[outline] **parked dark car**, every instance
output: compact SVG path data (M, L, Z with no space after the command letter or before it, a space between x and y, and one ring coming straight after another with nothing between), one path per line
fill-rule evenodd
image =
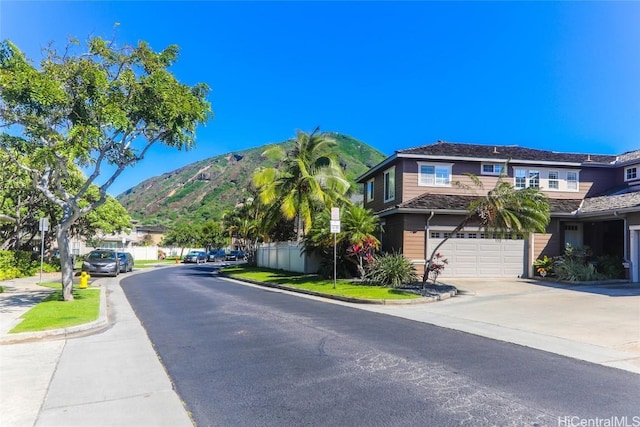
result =
M103 249L101 250L95 250L86 255L81 268L81 270L94 275L109 275L115 277L120 273L120 262L119 258L114 250Z
M128 252L118 252L119 261L120 263L120 267L119 271L123 273L125 273L133 270L134 263L134 259L132 255Z
M234 251L230 251L225 257L225 260L231 260L235 261L240 260L244 260L246 255L244 251L238 250L232 250Z
M205 263L207 260L207 256L206 252L202 251L190 251L184 258L184 263Z
M226 256L226 252L223 250L213 250L208 253L207 260L210 262L224 261Z

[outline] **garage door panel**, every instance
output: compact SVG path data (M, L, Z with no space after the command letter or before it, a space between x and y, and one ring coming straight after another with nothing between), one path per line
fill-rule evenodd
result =
M525 240L501 240L452 238L446 241L439 250L442 256L450 261L441 275L442 278L451 277L515 277L522 276L525 270ZM439 242L443 239L429 239L429 254Z

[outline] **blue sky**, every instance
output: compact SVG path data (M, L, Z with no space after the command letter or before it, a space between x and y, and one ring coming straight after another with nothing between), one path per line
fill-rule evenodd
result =
M363 141L389 155L395 151L441 140L486 144L510 144L558 151L617 154L640 148L640 2L333 2L244 2L14 1L0 0L0 39L10 39L36 62L41 58L40 49L52 41L62 48L69 36L85 41L90 34L111 38L117 21L117 42L131 44L143 39L158 51L173 43L181 46L180 58L172 69L182 83L206 82L212 89L209 99L216 117L198 131L196 148L187 152L154 147L145 160L121 176L110 191L114 196L145 179L204 158L285 140L295 135L296 128L311 132L314 128L345 133Z

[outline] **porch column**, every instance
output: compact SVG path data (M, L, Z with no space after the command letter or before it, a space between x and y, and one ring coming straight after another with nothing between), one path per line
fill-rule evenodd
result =
M629 261L631 262L629 274L630 282L636 283L640 282L640 225L629 226L630 241L629 242Z

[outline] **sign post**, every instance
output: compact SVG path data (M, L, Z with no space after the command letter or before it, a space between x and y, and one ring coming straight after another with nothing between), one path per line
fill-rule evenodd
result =
M44 248L44 244L46 232L49 230L49 223L48 218L44 217L39 219L39 228L41 240L41 251L40 255L41 259L40 268L40 283L42 283L43 264Z
M337 235L340 231L340 213L339 208L331 208L330 232L334 234L334 282L333 289L337 288L336 287L336 279L337 251L336 249L337 245Z

